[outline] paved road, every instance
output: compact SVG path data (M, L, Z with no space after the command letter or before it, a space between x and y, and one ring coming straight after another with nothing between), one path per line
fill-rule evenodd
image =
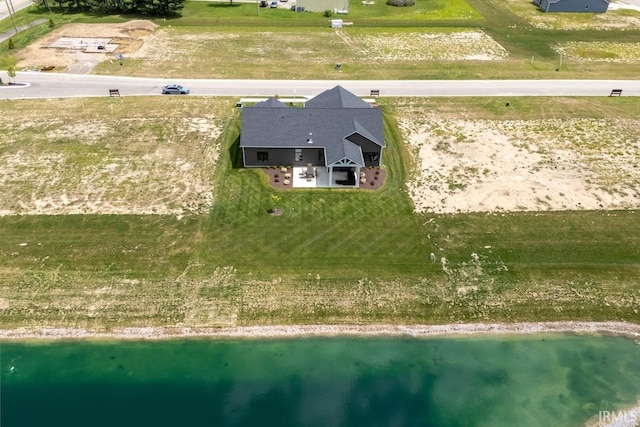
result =
M11 0L9 4L6 0L0 0L0 20L4 19L9 17L9 8L10 4L14 6L12 10L18 11L27 7L34 3L30 0Z
M623 89L623 96L640 96L640 80L466 80L444 81L390 81L332 80L328 81L314 80L253 80L157 79L34 72L18 72L15 81L29 83L29 87L0 87L0 99L50 98L108 96L110 89L119 89L121 96L144 95L160 95L162 85L170 83L179 83L190 87L192 95L248 97L259 96L313 96L338 84L360 96L369 96L372 89L380 90L380 96L575 96L608 96L612 89ZM4 80L7 73L0 71L0 75Z

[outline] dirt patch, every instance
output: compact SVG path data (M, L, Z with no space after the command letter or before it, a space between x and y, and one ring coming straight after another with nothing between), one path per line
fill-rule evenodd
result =
M428 115L423 121L402 120L401 127L417 159L417 168L407 186L417 212L429 211L441 213L476 212L639 208L640 204L640 142L636 131L640 126L639 120L593 120L583 119L561 120L496 121L492 120L457 120Z
M367 59L371 61L414 61L443 60L447 61L458 60L482 60L487 61L504 59L509 56L508 52L499 44L484 32L480 31L462 31L451 33L396 33L360 34L353 37L366 53Z
M5 141L1 144L0 162L3 166L0 170L0 215L69 214L169 214L179 216L207 212L212 203L213 195L211 176L219 155L219 147L216 142L222 127L211 117L189 117L168 125L164 119L134 118L115 120L100 119L66 124L55 120L37 120L21 123L12 130L0 120L0 131L4 131ZM16 133L22 129L34 134L29 147L15 144Z
M584 62L604 62L627 63L640 62L640 43L593 42L568 42L553 46L554 50L565 57L568 60Z
M47 66L74 72L88 73L97 63L102 61L112 59L117 55L128 55L140 49L144 44L146 38L154 32L156 25L150 21L142 20L135 20L124 23L116 24L68 24L49 33L19 52L19 56L23 59L17 64L17 68L23 70L40 69ZM109 38L111 44L118 46L112 52L102 52L95 50L82 49L72 45L58 48L50 47L60 38L75 38L89 40L93 38L100 39Z

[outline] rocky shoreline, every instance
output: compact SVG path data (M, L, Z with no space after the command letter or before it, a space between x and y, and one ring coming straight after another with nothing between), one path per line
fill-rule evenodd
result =
M211 338L277 338L311 336L405 336L419 337L494 334L574 333L600 333L627 336L634 339L640 343L640 324L621 322L532 322L528 323L486 323L427 325L298 325L250 326L214 328L208 327L117 327L110 330L96 330L80 328L62 328L42 326L0 330L0 340L15 339L98 339L104 338L117 339L165 339L194 337Z

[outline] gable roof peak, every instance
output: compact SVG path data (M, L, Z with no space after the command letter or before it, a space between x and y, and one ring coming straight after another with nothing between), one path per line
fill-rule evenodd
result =
M370 108L370 105L351 92L339 85L331 89L324 91L313 98L307 101L305 107L310 108Z
M254 105L254 107L267 108L288 108L288 106L280 101L275 97L272 97L264 101L259 102Z

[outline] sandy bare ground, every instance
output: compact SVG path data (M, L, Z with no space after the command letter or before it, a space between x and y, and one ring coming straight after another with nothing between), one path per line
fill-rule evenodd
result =
M553 46L554 50L570 61L587 62L635 63L640 62L640 43L610 42L568 42Z
M426 112L421 119L400 119L400 126L417 160L417 165L407 187L417 212L434 212L438 213L602 209L634 209L640 206L640 120L597 120L585 119L512 121L450 119Z
M220 328L162 327L130 327L114 328L109 331L98 331L83 329L40 327L26 327L8 330L0 330L0 339L30 339L34 338L49 339L90 338L146 339L164 339L188 337L235 338L273 338L311 336L408 336L415 337L460 336L485 334L489 335L512 334L524 335L542 333L568 333L611 334L630 337L636 341L640 341L640 325L622 322L541 322L537 323L479 323L432 325L304 325L258 326Z
M211 177L219 155L219 147L216 142L222 126L212 117L190 117L173 124L183 131L183 136L167 134L168 141L159 141L142 131L125 138L117 136L131 129L141 129L152 124L150 119L133 117L125 120L79 121L67 124L47 119L24 122L18 128L9 121L6 125L0 117L0 127L5 139L0 143L0 215L75 214L167 214L179 216L206 212L211 206L213 195ZM40 133L41 141L33 137L30 146L21 148L14 144L15 133L27 128L33 133ZM166 120L154 119L157 126L166 126Z
M118 54L127 55L138 50L143 45L146 38L154 32L156 25L150 21L142 20L134 20L119 24L68 24L47 34L20 52L21 61L17 65L17 69L40 69L45 66L52 66L58 68L64 68L68 72L73 72L88 73L94 65L102 61L112 59ZM77 49L61 49L48 47L61 37L100 38L112 38L112 43L118 45L117 49L110 53L95 52L87 53Z
M399 33L389 33L381 32L374 34L362 34L350 35L348 31L337 31L336 34L342 38L348 44L355 42L366 52L366 59L370 61L425 61L432 60L457 61L474 60L493 61L507 58L510 53L488 35L481 31L462 31L450 33L427 33L423 32Z

